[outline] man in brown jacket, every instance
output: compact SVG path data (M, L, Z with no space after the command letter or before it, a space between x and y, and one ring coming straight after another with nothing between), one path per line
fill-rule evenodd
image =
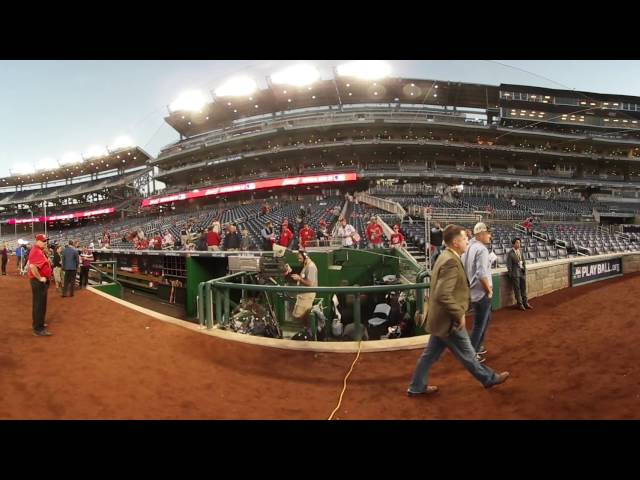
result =
M479 362L465 327L465 314L470 304L470 290L466 274L460 258L468 246L468 239L465 229L456 225L448 225L443 232L443 238L446 248L437 259L431 277L431 293L428 304L427 323L430 334L429 341L417 363L412 381L407 391L409 397L438 391L438 386L428 386L428 376L430 368L440 357L447 347L470 373L487 388L505 382L510 372L497 373Z

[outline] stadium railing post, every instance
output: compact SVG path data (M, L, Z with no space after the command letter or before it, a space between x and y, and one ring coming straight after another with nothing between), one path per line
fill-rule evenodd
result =
M361 301L360 294L358 291L355 295L355 300L353 305L354 311L354 322L356 333L356 337L359 342L362 337L361 311Z
M207 282L205 286L205 297L206 305L205 309L207 317L206 318L207 324L207 328L209 329L213 328L213 324L214 320L213 315L213 294L212 287L211 283Z
M216 321L219 325L223 325L222 318L222 295L219 288L216 285L215 289L215 293L216 315Z
M225 287L224 292L224 323L228 325L230 318L230 289Z

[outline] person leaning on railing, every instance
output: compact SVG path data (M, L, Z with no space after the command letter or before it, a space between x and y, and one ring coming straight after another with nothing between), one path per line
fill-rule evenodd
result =
M80 283L79 288L82 289L88 287L88 280L89 272L91 264L94 260L93 253L88 248L84 248L80 257L81 262L80 279Z

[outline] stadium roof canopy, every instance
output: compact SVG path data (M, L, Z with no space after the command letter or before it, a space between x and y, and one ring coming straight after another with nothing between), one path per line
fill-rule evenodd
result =
M542 87L513 84L500 84L500 91L513 91L530 93L561 97L575 98L587 100L618 102L626 102L640 104L640 97L615 94L607 94L591 92L572 90L555 89Z
M376 80L364 80L359 78L337 76L328 80L320 80L307 86L276 85L270 82L268 88L258 90L248 96L216 97L214 101L203 106L200 111L175 110L164 119L183 137L189 137L232 125L235 120L293 110L344 105L381 104L407 104L445 106L458 108L499 109L499 86L419 79L387 78Z
M93 174L116 169L128 170L135 167L144 166L151 157L142 147L135 146L113 150L105 150L105 155L99 155L88 158L80 158L78 163L65 164L58 162L60 166L52 169L38 170L33 173L18 174L0 178L0 188L14 186L46 183L65 179Z

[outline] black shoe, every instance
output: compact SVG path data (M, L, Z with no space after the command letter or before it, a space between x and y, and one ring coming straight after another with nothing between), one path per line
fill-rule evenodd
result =
M533 309L533 307L528 303L526 303L525 306L527 309Z
M38 331L34 331L33 334L35 336L52 336L53 334L47 330L45 328L44 330Z
M526 310L526 307L523 305L518 305L518 307L517 308L524 311Z
M412 392L409 390L407 390L407 396L409 397L413 397L431 394L436 393L439 389L439 387L435 386L428 386L425 391L421 392Z

